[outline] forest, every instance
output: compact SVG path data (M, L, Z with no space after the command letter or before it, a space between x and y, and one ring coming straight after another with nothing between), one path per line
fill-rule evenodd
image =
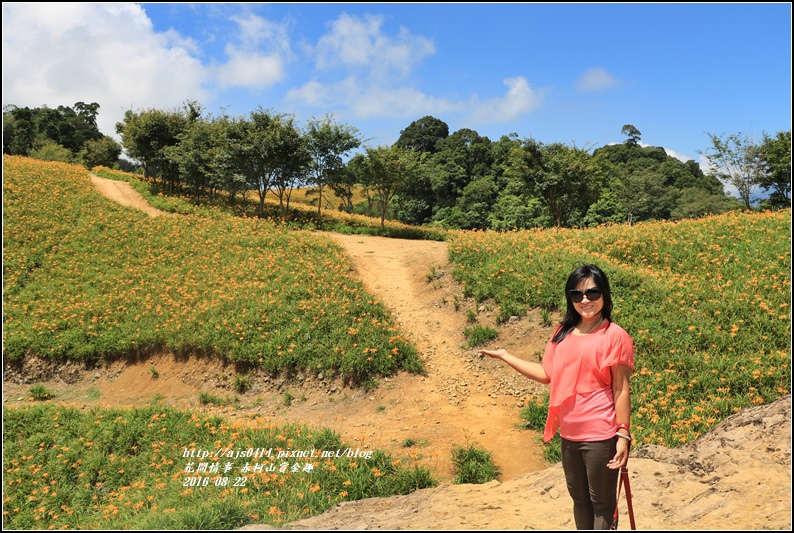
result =
M197 200L225 198L231 205L252 193L257 195L262 217L266 198L275 198L286 213L294 190L307 188L320 214L331 192L341 201L333 208L408 224L454 229L509 231L515 229L559 227L576 228L654 220L679 220L738 210L773 210L791 207L791 132L764 133L761 142L754 142L748 134L709 135L711 146L706 155L712 170L706 174L694 159L683 163L660 147L643 145L639 129L630 123L623 126L624 143L593 147L548 143L511 133L494 140L466 128L450 133L446 122L428 115L410 123L392 146L368 146L358 129L327 116L298 124L293 116L260 107L245 116L207 115L199 102L186 102L182 109L129 109L115 128L122 144L97 130L96 121L100 105L77 102L73 107L37 108L6 106L3 113L3 153L85 165L89 169L100 166L140 173L167 194L187 195ZM726 184L737 190L739 199L724 192ZM755 193L764 191L765 199L754 203Z

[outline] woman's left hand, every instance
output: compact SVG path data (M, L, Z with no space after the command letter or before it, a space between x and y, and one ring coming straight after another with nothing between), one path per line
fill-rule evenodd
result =
M617 445L617 450L615 456L608 462L607 467L611 469L618 469L627 465L629 457L630 442L625 439L618 437Z

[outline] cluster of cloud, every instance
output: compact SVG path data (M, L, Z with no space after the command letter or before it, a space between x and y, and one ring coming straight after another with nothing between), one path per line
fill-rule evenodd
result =
M420 64L437 53L434 41L403 28L391 35L384 31L382 17L341 15L327 24L327 31L311 43L291 43L290 21L274 22L251 13L232 15L236 31L197 42L195 37L185 36L174 30L156 31L143 6L133 3L3 3L3 105L40 106L72 105L79 101L100 103L99 126L104 133L112 135L125 110L153 108L174 109L191 100L205 104L229 105L230 91L265 91L280 86L284 103L320 113L342 111L347 119L383 118L412 120L424 115L457 114L472 125L507 122L542 108L547 89L534 89L523 75L500 80L507 88L501 96L485 98L475 94L461 100L426 93L417 88L412 76ZM576 87L582 90L602 90L618 83L604 69L596 69L585 74ZM309 74L301 78L296 72L298 64L310 64ZM212 56L207 48L220 42L222 53Z
M209 72L197 57L197 47L194 42L172 32L158 33L153 30L152 23L139 5L130 3L92 4L87 3L2 3L3 106L10 105L37 107L71 106L78 101L99 103L101 107L98 119L100 130L107 135L114 135L116 122L122 119L125 110L140 107L170 108L180 106L186 99L207 100L211 93L205 88Z
M596 67L587 70L575 83L576 89L582 92L599 91L617 88L620 84L618 80L605 69L602 67Z

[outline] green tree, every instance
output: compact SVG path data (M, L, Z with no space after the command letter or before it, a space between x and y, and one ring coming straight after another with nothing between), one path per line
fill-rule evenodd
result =
M547 146L528 138L521 147L513 151L510 157L509 174L520 178L526 185L530 194L541 199L557 227L570 226L581 222L590 204L596 200L596 193L600 188L598 182L600 171L598 165L585 150L556 143Z
M30 150L29 157L45 161L54 161L68 163L72 163L74 158L73 154L70 150L51 140L48 139L38 143L36 147Z
M723 184L712 174L705 174L702 170L699 164L692 160L682 163L675 158L669 157L668 162L672 165L676 165L682 170L677 172L673 171L675 175L672 185L678 189L683 190L690 188L698 188L712 195L721 195L725 196Z
M641 132L634 126L630 124L627 124L622 127L621 133L627 137L625 144L629 146L637 146L641 138Z
M166 156L177 164L180 174L180 178L196 198L207 195L212 199L221 183L216 162L222 144L226 134L226 125L224 119L207 118L199 119L189 122L185 130L179 134L179 143L165 148Z
M421 153L434 153L438 151L438 143L449 136L449 128L447 124L441 120L431 116L426 116L413 122L406 128L400 132L400 136L395 145L400 148Z
M508 135L502 135L499 140L490 144L490 150L491 168L489 173L493 178L496 185L499 190L503 190L511 184L511 178L507 175L506 170L509 165L510 155L513 150L521 147L521 141L516 133L512 133Z
M654 186L654 199L636 204L637 196L628 203L632 205L632 220L669 219L684 190L694 188L703 189L705 196L718 195L725 195L722 183L712 175L706 175L694 160L683 162L671 156L661 147L616 144L598 148L593 153L593 158L610 169L610 173L617 177L630 176L629 180L645 180L649 186ZM614 199L618 198L621 194L618 189L619 182L612 180L607 188L614 192L614 197L597 201L598 205L588 210L587 225L597 223L614 222L615 215L619 213L621 220L628 218L628 212L622 208L616 213L608 213L615 205ZM630 196L631 183L626 183L622 194ZM686 198L694 198L690 191ZM643 192L638 190L637 195L643 196ZM631 178L636 174L643 176ZM651 175L657 176L651 180Z
M311 159L307 174L308 183L315 188L311 191L318 196L317 204L319 216L321 209L324 198L324 188L335 180L337 176L344 167L344 157L351 151L361 146L362 140L357 129L351 126L336 123L331 116L327 116L323 119L312 119L307 124L305 132L307 146Z
M465 187L459 200L458 205L466 222L462 229L487 229L489 226L489 216L492 210L492 207L498 196L498 190L496 184L491 176L479 178L471 182Z
M341 201L339 209L348 213L353 213L354 209L353 199L355 195L356 187L359 182L357 163L353 161L360 157L365 157L361 154L356 154L339 172L333 182L329 183L329 187L332 191Z
M375 148L366 148L366 160L364 164L365 181L364 185L376 193L376 200L379 207L382 228L385 224L386 213L401 183L405 180L419 172L420 167L419 158L414 152L396 147L379 146Z
M52 146L47 141L64 147L75 157L89 140L100 140L103 136L96 126L96 119L99 107L97 103L86 104L78 101L74 107L60 106L54 109L45 106L40 108L22 108L12 105L4 106L3 117L4 153L19 155L29 155L33 149L41 150L45 145Z
M503 191L499 195L488 216L489 228L498 231L507 231L537 227L544 227L552 225L553 223L539 198L524 196Z
M96 112L99 107L97 103L87 105L79 101L76 105L81 108L79 113L69 106L59 106L53 110L45 107L39 110L38 125L39 133L70 150L73 154L77 154L88 140L99 140L102 136L96 126Z
M163 186L168 186L168 192L173 194L179 175L178 163L168 157L166 147L177 145L180 141L180 136L186 131L191 120L195 120L189 111L167 111L151 108L137 112L128 109L125 113L123 121L116 124L116 131L121 137L124 149L129 157L140 162L144 170L144 176L147 178L160 176L163 181Z
M691 187L683 190L674 208L671 212L671 219L675 220L704 217L703 216L720 214L731 210L742 209L743 205L737 198L721 193L711 193L701 188Z
M770 197L763 202L764 206L772 209L791 208L791 131L779 131L774 138L765 133L759 150L763 171L759 177L758 184L766 191L771 191Z
M78 156L85 167L90 170L98 166L104 166L110 168L114 168L117 164L123 148L113 138L104 135L101 139L86 141Z
M708 133L709 138L712 144L708 151L704 154L714 168L715 175L724 184L733 186L747 209L751 209L752 196L763 174L763 162L759 148L749 135L741 133L733 134L724 137Z
M639 170L621 175L617 189L618 196L623 207L627 222L630 227L640 214L654 210L654 206L669 194L669 188L665 186L663 178L660 174L647 170Z
M96 102L88 104L81 101L74 104L74 108L79 116L85 124L95 127L97 126L97 117L100 106Z
M432 220L434 207L436 203L432 177L436 168L431 162L431 157L425 153L418 154L422 167L421 171L408 176L401 182L394 202L397 220L404 223L418 225L426 224Z
M262 172L252 155L253 147L251 131L252 127L251 122L241 117L231 117L223 116L219 125L224 132L220 143L213 159L214 175L219 187L227 192L229 197L228 201L231 206L236 205L237 194L240 193L244 199L249 188L259 188L258 182Z
M279 201L281 212L283 215L288 208L292 191L305 179L311 160L306 139L296 125L293 116L279 115L271 127L271 144L270 151L272 155L274 168L272 186ZM328 185L335 191L337 183L332 182Z
M33 148L37 132L37 124L34 119L34 111L29 108L19 108L12 105L7 105L3 111L3 153L13 155L27 155Z
M450 219L446 208L455 207L466 186L476 178L485 176L490 173L493 160L490 147L492 142L486 137L481 137L476 131L465 128L457 131L445 139L440 141L437 146L438 151L430 158L428 169L428 176L433 192L434 197L433 202L434 220Z
M583 222L584 226L591 227L606 224L614 224L623 223L626 219L625 209L623 204L617 191L620 186L620 182L616 180L617 183L602 190L597 201L590 205L584 218Z
M276 114L260 108L251 113L245 129L245 138L241 141L246 148L249 168L246 172L249 183L255 186L259 196L258 213L260 217L264 217L264 206L266 195L273 188L279 200L282 213L286 208L284 203L295 184L295 180L307 166L309 162L309 156L304 139L295 124L292 116Z

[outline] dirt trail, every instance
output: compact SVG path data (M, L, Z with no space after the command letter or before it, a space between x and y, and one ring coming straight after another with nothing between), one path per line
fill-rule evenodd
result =
M136 191L126 182L102 178L92 174L90 176L93 185L99 192L123 205L134 207L145 212L151 216L174 215L154 208Z
M409 438L426 444L423 453L436 454L442 472L449 478L451 470L447 462L453 444L478 443L493 453L495 461L503 471L502 479L509 479L546 467L540 455L535 432L516 429L520 410L532 393L542 394L542 387L516 375L508 368L478 355L474 349L463 348L466 342L462 331L468 325L466 311L471 310L478 314L478 322L493 324L494 314L487 309L473 309L473 302L463 299L460 288L452 278L445 244L439 242L393 239L355 235L325 234L343 245L354 265L357 274L373 294L378 295L391 310L397 323L418 347L427 372L427 377L403 375L383 381L377 390L364 396L364 400L334 405L331 412L343 418L337 429L343 432L346 423L361 427L371 446L392 449ZM495 343L529 357L541 350L550 334L527 318L510 326Z

